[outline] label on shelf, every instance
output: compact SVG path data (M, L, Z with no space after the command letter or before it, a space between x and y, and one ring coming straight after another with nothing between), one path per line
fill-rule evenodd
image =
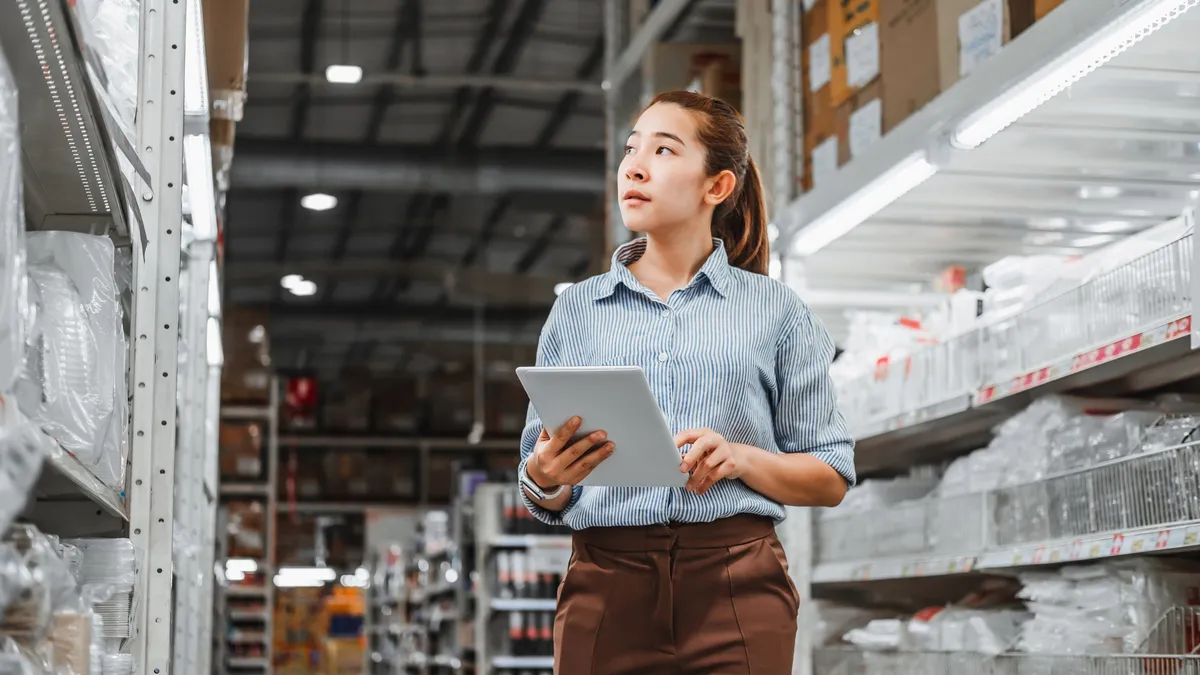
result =
M959 16L960 76L965 77L1000 51L1003 40L1004 16L1004 4L1002 0L984 0L977 5Z
M845 39L845 54L848 85L853 88L859 88L869 83L880 74L880 51L879 28L877 23L871 22L855 31ZM856 153L852 149L852 157Z
M571 556L571 548L562 546L557 543L537 542L529 546L527 563L531 570L539 574L546 573L560 574L566 570Z

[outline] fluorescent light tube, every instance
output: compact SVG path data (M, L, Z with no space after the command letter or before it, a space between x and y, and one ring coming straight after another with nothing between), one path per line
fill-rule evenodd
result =
M223 366L223 349L220 322L214 317L209 317L206 326L206 363L211 367ZM256 571L256 565L253 569L245 570L251 572Z
M792 253L801 256L811 255L846 234L890 204L928 179L936 173L937 168L927 160L925 152L921 151L909 156L844 199L835 207L821 214L797 232L792 245Z
M221 305L220 287L218 269L216 260L209 261L209 270L207 296L207 305L208 312L211 317L220 317L222 312Z
M1126 16L1099 31L1082 44L1078 45L1011 89L1002 92L991 102L971 115L957 127L952 139L953 145L965 149L976 148L995 135L1107 62L1197 4L1200 0L1150 0Z
M202 15L201 0L188 0L185 21L186 26L184 62L184 106L186 115L207 117L209 104L206 55Z
M360 66L352 65L331 65L327 67L325 72L327 81L336 84L358 84L362 79L363 75L363 71Z
M335 208L338 203L338 199L334 196L323 193L314 193L302 197L301 202L301 206L308 210L319 211L326 211Z
M217 228L213 179L211 147L208 135L187 135L184 141L184 156L187 175L189 202L194 233L197 240L204 241L215 241L217 237Z

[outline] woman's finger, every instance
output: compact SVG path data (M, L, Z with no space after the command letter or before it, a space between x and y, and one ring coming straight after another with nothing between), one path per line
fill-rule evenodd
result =
M564 469L572 464L590 450L599 446L607 440L607 436L606 432L598 430L577 441L569 447L562 451L556 459L560 462L560 466Z
M585 478L601 463L611 456L615 449L614 443L609 441L585 454L572 463L564 472L564 479L566 483L577 484Z
M697 491L697 495L703 495L708 491L719 481L729 476L733 469L732 463L725 461L713 470L707 473L701 485Z
M582 419L577 416L570 419L552 434L545 446L551 455L556 455L562 452L582 424Z
M728 456L728 453L724 451L723 446L718 446L707 452L697 463L688 482L688 487L694 491L702 485L707 477L718 467L723 463Z
M694 443L702 437L710 433L708 429L702 428L696 428L683 431L677 434L674 439L677 448L681 448L682 446Z
M681 471L689 473L694 473L702 459L720 444L720 439L712 435L708 435L695 440L686 454L684 454L681 460Z

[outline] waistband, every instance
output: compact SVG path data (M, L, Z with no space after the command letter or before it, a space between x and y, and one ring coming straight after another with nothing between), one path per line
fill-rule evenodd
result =
M668 551L674 548L689 549L722 548L750 543L769 536L775 532L774 521L767 517L757 515L741 514L706 523L683 523L664 525L612 527L594 527L576 531L572 535L575 545L584 544L605 550L634 552L641 551Z

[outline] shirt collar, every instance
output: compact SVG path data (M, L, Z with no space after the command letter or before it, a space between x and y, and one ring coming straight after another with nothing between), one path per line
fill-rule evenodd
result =
M642 286L627 267L643 257L648 242L644 236L622 245L613 254L609 271L603 275L595 295L596 301L611 296L620 283L632 290L640 290ZM724 243L720 238L713 238L713 251L696 275L697 278L705 278L714 289L723 297L727 295L730 276L730 267Z

